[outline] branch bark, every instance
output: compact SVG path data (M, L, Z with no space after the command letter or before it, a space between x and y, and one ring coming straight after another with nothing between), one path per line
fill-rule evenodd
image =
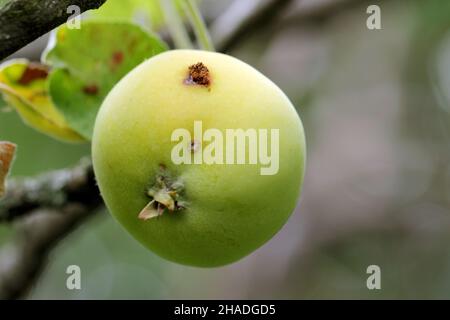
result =
M239 43L248 36L265 25L269 25L271 21L277 17L280 12L293 2L293 0L267 0L262 6L259 1L245 1L235 0L229 8L211 27L211 31L213 39L218 39L216 46L220 52L227 52L234 48Z
M33 179L28 179L20 181L11 181L5 198L0 204L0 221L6 223L14 222L18 229L17 235L10 244L0 250L0 299L14 299L23 297L38 277L46 263L48 255L58 242L88 218L100 210L104 206L98 189L96 185L92 167L89 161L84 161L74 169L61 170Z
M13 242L10 243L0 251L0 299L17 299L25 297L42 272L47 262L48 256L52 249L57 245L59 241L65 237L96 212L81 205L70 204L65 206L58 211L51 209L46 209L36 210L23 221L19 226L19 231Z
M290 14L283 20L283 24L289 25L290 24L327 22L331 18L337 16L344 11L356 5L364 3L360 0L331 0L327 1L323 1L311 4L305 5L298 10L298 12Z
M0 7L0 61L29 43L67 21L72 14L67 12L67 8L72 5L80 6L81 12L98 8L107 0L11 0L7 0L5 4Z
M22 180L13 180L8 182L8 186L6 194L4 198L0 203L0 222L11 222L29 214L35 210L41 208L48 208L58 210L69 204L79 204L88 208L97 207L103 203L98 189L96 185L92 166L89 160L84 159L78 166L73 169L65 169L49 173L36 178L30 178Z

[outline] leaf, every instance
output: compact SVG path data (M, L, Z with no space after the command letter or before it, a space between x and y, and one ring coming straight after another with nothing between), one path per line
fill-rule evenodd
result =
M13 60L0 66L0 91L6 104L15 109L19 114L25 123L39 131L60 140L71 142L82 142L87 141L68 126L63 116L55 107L48 94L48 69L44 66L21 59L19 60Z
M72 128L81 134L87 139L91 139L96 116L99 109L105 97L118 81L143 61L166 50L167 46L155 36L148 33L138 26L130 23L120 22L83 22L81 29L69 29L65 26L58 29L53 35L54 46L48 49L44 57L44 62L57 67L50 75L49 84L50 94L56 106Z
M4 195L6 188L6 178L10 170L11 166L14 156L16 148L16 145L9 142L4 141L0 141L0 199Z
M164 22L164 14L159 0L154 1L150 0L109 0L99 9L88 13L91 18L100 19L104 18L131 22L132 21L140 23L150 29L155 30L162 26Z

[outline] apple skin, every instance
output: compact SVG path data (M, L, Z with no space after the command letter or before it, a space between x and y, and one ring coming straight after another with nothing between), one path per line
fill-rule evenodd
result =
M303 180L306 154L304 133L301 121L291 102L277 86L262 74L244 62L223 54L193 50L174 50L157 55L138 66L119 82L105 100L97 117L92 144L94 169L101 193L110 212L140 243L163 258L182 264L201 267L215 267L235 262L254 251L270 239L280 230L296 207ZM199 165L187 164L175 165L171 160L171 150L178 143L170 141L174 129L185 128L193 133L194 121L201 121L205 130L209 128L226 129L249 128L280 129L279 170L276 175L260 175L260 165ZM159 217L145 221L138 219L138 213L152 200L146 193L157 175L160 165L164 165L169 173L184 182L187 207L183 211L165 212ZM209 88L198 85L187 85L188 67L201 61L210 70L211 82Z

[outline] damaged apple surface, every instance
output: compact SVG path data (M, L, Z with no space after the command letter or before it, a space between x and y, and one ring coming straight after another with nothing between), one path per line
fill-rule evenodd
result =
M296 207L303 180L306 154L303 126L295 108L283 92L265 76L244 62L223 54L192 50L175 50L160 54L146 61L132 71L115 86L103 103L96 121L93 140L93 157L95 173L103 197L112 215L144 246L164 258L182 264L204 267L213 267L232 263L251 253L270 239L280 230ZM230 129L238 130L241 135L234 135L232 143L223 143L224 159L236 161L195 161L199 156L204 160L205 154L216 156L216 141ZM215 133L201 139L179 139L174 133L181 129L196 138L194 125L200 121L205 132ZM277 170L267 174L262 174L265 164L258 161L263 155L275 157L279 160ZM174 150L178 150L182 157L192 157L192 161L174 161ZM277 140L253 133L278 132Z

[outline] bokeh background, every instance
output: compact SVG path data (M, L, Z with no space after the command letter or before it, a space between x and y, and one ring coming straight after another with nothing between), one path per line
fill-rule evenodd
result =
M267 244L248 257L233 265L214 269L200 269L177 265L161 259L139 245L105 212L96 215L63 240L51 255L47 267L27 298L36 299L195 299L406 298L450 298L450 2L446 0L340 0L296 0L278 16L233 47L230 53L256 67L278 84L293 101L304 123L308 145L308 162L303 194L296 211L283 229ZM19 147L12 175L16 177L30 176L76 164L80 158L89 154L90 146L75 146L59 143L26 127L14 112L3 110L0 114L0 138L18 143ZM98 13L108 17L127 15L138 22L165 32L159 13L150 7L136 5L134 1L110 0ZM202 0L201 7L207 21L212 24L230 6L231 0ZM73 264L80 265L82 272L82 290L69 291L66 287L66 267ZM371 3L381 6L382 30L367 30L367 8ZM373 264L381 266L381 290L368 290L366 268ZM46 41L45 37L14 55L38 60ZM0 245L7 245L14 232L14 225L0 225ZM253 5L254 0L239 0L241 6ZM213 35L223 30L215 28Z

